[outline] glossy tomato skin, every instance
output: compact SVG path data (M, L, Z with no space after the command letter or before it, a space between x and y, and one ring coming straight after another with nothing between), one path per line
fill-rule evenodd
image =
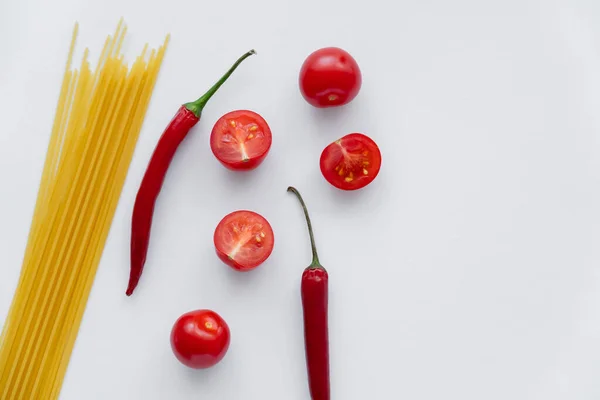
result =
M320 159L320 168L324 177L330 184L339 189L348 191L360 189L371 183L377 176L381 167L381 153L377 145L372 139L365 135L360 133L351 133L332 143L325 148L322 153Z
M319 108L339 106L349 103L356 97L362 85L362 75L357 62L349 53L342 49L335 47L326 47L318 50L309 55L301 67L299 79L299 84L302 95L309 104Z
M187 367L195 369L205 369L213 366L223 359L230 345L230 331L228 325L220 315L210 310L202 309L186 313L179 317L173 326L170 337L172 350L177 359Z
M255 212L247 210L239 210L226 215L219 223L214 232L213 238L216 254L225 264L238 271L249 271L254 269L261 265L271 255L274 245L274 236L272 228L269 222L261 215Z
M252 170L259 166L265 159L272 145L272 133L269 126L262 116L251 110L236 110L223 115L215 124L211 132L210 143L211 150L220 163L227 168L235 171Z

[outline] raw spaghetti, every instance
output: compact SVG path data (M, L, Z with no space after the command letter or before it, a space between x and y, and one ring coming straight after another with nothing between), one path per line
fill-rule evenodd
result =
M129 68L121 51L127 27L120 21L114 34L108 36L96 67L92 70L86 49L79 69L71 69L78 27L76 23L73 33L31 225L19 281L0 339L0 400L58 399L59 394L99 262L169 39L168 34L162 46L148 52L148 44Z

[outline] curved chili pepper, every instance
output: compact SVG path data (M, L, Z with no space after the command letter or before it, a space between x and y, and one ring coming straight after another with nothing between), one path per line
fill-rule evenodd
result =
M169 166L178 147L192 128L200 119L202 111L206 104L244 59L256 53L253 49L238 59L226 73L202 96L198 100L184 104L175 115L161 136L148 165L136 197L132 216L130 277L126 293L127 297L131 295L136 287L141 276L146 258L149 243L152 220L155 203L160 191Z
M311 221L305 204L298 190L292 187L288 187L288 191L294 193L300 202L304 212L309 232L312 252L312 263L303 271L301 285L301 294L303 309L305 348L309 387L312 400L330 400L329 353L328 324L328 274L324 267L320 264L315 244Z

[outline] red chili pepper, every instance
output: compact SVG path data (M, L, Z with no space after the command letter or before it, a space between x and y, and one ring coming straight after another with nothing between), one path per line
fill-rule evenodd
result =
M244 59L256 53L253 49L238 59L228 71L202 96L198 100L184 104L179 110L161 136L150 160L136 197L132 218L131 247L131 262L130 277L126 293L127 297L132 294L138 283L142 273L147 254L154 208L169 166L178 147L192 128L200 119L202 111L206 104Z
M315 244L311 221L305 203L297 189L289 186L288 191L294 193L299 200L304 212L310 237L312 252L312 262L304 271L302 275L301 290L304 324L305 348L309 387L312 400L330 400L329 355L328 322L328 274L324 267L320 264Z

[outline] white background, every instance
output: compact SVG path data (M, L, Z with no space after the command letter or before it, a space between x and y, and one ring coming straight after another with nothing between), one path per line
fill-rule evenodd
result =
M308 400L298 287L302 270L310 261L307 233L298 202L285 189L292 183L303 192L314 222L321 259L330 272L330 318L332 398L339 400L386 399L435 400L590 400L600 398L600 6L597 0L412 1L305 0L153 1L120 0L0 1L0 322L5 318L17 282L73 22L80 21L79 55L87 44L96 58L105 37L123 15L129 27L125 50L132 60L146 40L157 46L168 31L173 37L154 94L100 266L61 395L62 400L141 399ZM138 289L130 299L124 295L128 277L130 215L137 187L158 137L180 104L200 96L240 54L254 47L259 54L247 60L206 107L203 118L176 154L157 205L148 262ZM353 53L363 71L364 86L354 102L340 109L316 110L305 103L298 92L297 77L302 60L314 49L333 44ZM209 132L218 116L241 107L260 112L273 129L273 148L262 166L250 174L226 172L209 151ZM219 262L212 248L212 231L222 216L240 207L256 210L272 223L277 243L270 259L253 273L238 274ZM206 371L189 371L173 358L168 341L172 324L182 312L208 307L222 314L232 329L232 345L221 365ZM330 187L318 172L320 151L330 142L351 131L365 132L379 144L383 155L382 171L374 183L361 191L347 194Z

